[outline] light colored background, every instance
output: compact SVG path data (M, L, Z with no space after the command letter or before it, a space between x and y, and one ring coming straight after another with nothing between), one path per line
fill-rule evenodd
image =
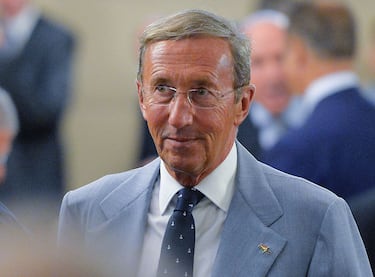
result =
M211 0L203 1L193 0L187 1L165 0L152 1L142 0L35 0L34 2L49 16L71 28L76 34L78 41L78 46L75 65L75 87L72 101L64 122L63 135L65 139L68 177L68 190L85 184L106 174L123 171L134 167L139 147L141 119L137 103L135 81L137 65L136 33L145 21L153 15L169 14L186 8L201 8L209 10L234 20L240 20L254 9L259 2L255 0ZM364 81L370 77L366 73L366 68L363 62L366 49L366 40L369 30L369 22L374 19L374 0L346 0L352 6L359 21L361 43L358 68Z

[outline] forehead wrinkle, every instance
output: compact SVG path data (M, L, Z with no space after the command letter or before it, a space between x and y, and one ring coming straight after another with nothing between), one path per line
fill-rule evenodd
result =
M179 83L189 83L192 85L215 85L219 78L218 74L210 70L206 70L201 68L197 70L192 69L189 65L185 65L182 69L182 67L179 68L178 72L170 68L166 68L162 69L159 67L152 71L151 79L150 77L151 82L165 82L170 83L168 82Z
M232 58L229 52L225 53L222 52L222 48L217 49L213 48L213 52L207 54L207 52L203 51L199 48L183 46L184 47L179 47L178 42L176 42L176 47L167 46L170 41L161 41L151 45L147 52L148 59L149 63L148 63L151 75L150 76L151 81L161 80L170 81L187 81L199 84L214 83L220 78L220 74L229 67L233 67L232 62ZM214 55L219 56L214 63L212 57Z

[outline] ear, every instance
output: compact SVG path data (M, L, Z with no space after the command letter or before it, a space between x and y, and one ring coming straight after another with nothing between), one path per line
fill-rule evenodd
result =
M136 80L137 89L138 93L138 98L139 104L142 114L143 118L147 121L147 111L146 106L144 102L144 99L142 89L142 85L140 81L138 80Z
M247 116L249 111L250 105L253 99L255 91L255 86L251 84L242 88L242 95L240 100L234 105L236 105L236 109L235 120L234 122L236 126L239 126L244 120Z

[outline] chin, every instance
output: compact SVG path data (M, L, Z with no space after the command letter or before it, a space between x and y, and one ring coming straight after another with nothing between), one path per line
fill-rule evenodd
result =
M202 172L201 168L200 163L195 160L190 161L186 159L182 158L177 158L179 159L164 160L164 161L169 168L173 171L177 173L183 173L190 176L197 176Z

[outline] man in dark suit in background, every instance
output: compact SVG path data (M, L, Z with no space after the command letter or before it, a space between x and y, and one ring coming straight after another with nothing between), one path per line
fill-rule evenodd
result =
M285 62L286 74L293 91L297 93L303 93L304 97L301 109L303 113L303 120L299 128L285 135L277 145L267 153L265 160L271 165L286 172L306 178L333 191L340 196L346 199L375 186L375 172L374 168L375 160L375 108L361 97L358 78L354 72L354 59L356 44L356 29L354 19L348 8L341 4L325 3L304 3L296 3L290 14L289 41Z
M251 55L252 65L252 79L257 90L248 116L239 127L237 138L256 158L261 159L263 151L267 150L273 146L293 124L294 119L299 107L297 98L293 96L288 88L285 78L282 63L286 46L286 30L289 23L286 15L276 10L259 10L245 18L241 24L241 29L249 38L252 43L252 51Z
M0 194L8 199L9 204L23 204L28 200L33 207L47 202L58 203L64 188L64 180L63 153L59 133L60 124L69 96L71 81L71 68L74 45L73 37L69 31L45 18L39 11L26 0L0 0L2 38L0 48L0 84L10 95L16 106L20 123L20 131L14 142L14 146L9 158L8 175Z

